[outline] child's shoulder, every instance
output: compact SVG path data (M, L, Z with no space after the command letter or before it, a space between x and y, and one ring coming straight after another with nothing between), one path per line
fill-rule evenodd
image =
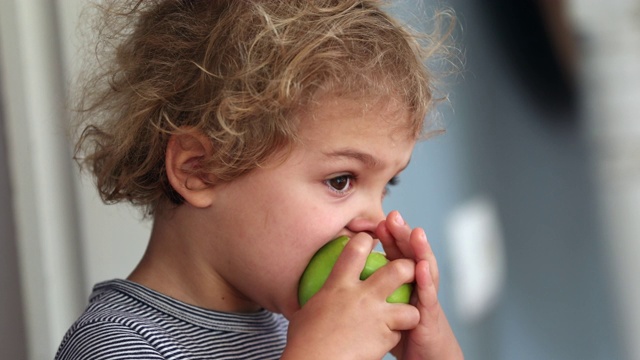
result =
M103 322L118 323L131 326L135 323L143 321L146 317L147 313L157 311L154 305L153 296L143 296L145 292L151 292L134 283L125 280L115 279L96 284L89 298L89 304L82 315L76 322L76 324L95 323Z
M68 359L101 358L118 359L118 356L133 360L139 354L142 359L155 358L170 359L187 354L209 354L213 351L220 354L244 351L258 358L277 358L286 344L286 331L288 323L282 316L264 310L256 313L244 314L224 313L197 307L179 301L140 285L126 280L112 280L96 284L89 300L89 304L83 313L67 332L60 346L56 360ZM251 347L262 344L258 353ZM244 348L238 349L238 343L244 344Z
M83 313L69 329L63 338L55 358L60 360L65 359L83 359L108 357L109 359L134 358L139 354L150 359L157 358L162 360L162 356L145 336L145 328L152 324L139 315L140 307L136 305L130 296L117 290L117 282L100 283L95 287L88 306Z

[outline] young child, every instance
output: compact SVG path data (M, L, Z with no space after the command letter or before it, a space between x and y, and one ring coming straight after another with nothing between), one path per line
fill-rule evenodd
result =
M81 105L82 134L77 144L77 156L93 174L104 202L126 201L141 206L154 222L146 253L128 278L97 283L87 308L63 339L55 359L380 359L390 351L399 359L463 359L462 352L437 299L438 277L437 263L422 229L408 226L396 210L385 216L381 204L387 188L408 164L414 145L423 135L425 114L433 107L433 80L423 63L436 48L422 43L382 11L377 1L367 0L206 1L148 0L105 4L99 52L110 60L97 62L107 69L86 80ZM351 237L324 287L301 308L297 301L298 282L309 260L321 246L341 234ZM365 281L358 280L367 256L379 239L391 261ZM384 299L401 284L416 281L412 304L389 304Z

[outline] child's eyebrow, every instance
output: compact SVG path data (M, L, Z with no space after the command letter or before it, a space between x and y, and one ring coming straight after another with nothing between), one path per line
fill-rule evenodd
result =
M334 152L325 153L326 156L331 157L342 157L351 158L359 161L363 163L366 167L374 168L380 165L380 161L376 158L370 154L355 150L356 149L341 149L343 150L332 151Z
M325 156L330 157L342 157L351 158L356 160L362 163L366 166L370 168L374 168L381 165L381 162L377 158L370 154L353 149L347 148L348 149L339 150L331 152L324 153ZM398 172L399 173L403 171L407 168L411 160L411 157L407 162Z

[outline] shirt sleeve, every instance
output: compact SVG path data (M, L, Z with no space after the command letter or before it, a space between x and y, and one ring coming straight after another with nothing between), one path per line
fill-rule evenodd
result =
M98 360L139 359L151 360L164 359L164 357L136 330L123 324L105 321L97 321L83 324L73 328L67 333L62 341L54 360Z

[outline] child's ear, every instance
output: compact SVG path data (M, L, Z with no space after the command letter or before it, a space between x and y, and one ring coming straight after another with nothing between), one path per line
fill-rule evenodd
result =
M212 154L212 145L208 137L198 132L190 131L171 135L167 145L165 157L165 163L168 180L173 189L181 195L186 202L197 208L204 208L210 206L213 200L213 181L208 175L198 171L202 166L203 161Z

